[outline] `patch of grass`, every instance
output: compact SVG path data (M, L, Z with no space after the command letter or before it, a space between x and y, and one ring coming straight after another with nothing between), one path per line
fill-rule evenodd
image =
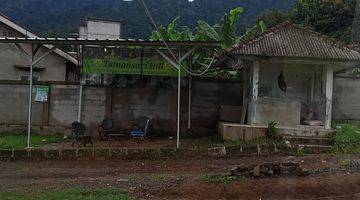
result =
M297 150L296 154L299 156L306 156L304 155L315 153L311 151L308 149L304 148L302 149Z
M109 190L110 189L68 189L70 190L65 190L47 191L39 193L39 192L24 193L14 192L0 192L1 199L8 200L36 200L40 199L53 200L66 200L64 199L73 200L126 200L130 200L132 199L126 191L113 189Z
M331 150L332 153L351 154L356 153L360 153L360 127L355 125L349 124L338 124L340 125L336 125L336 130L334 135L332 139L333 145L332 149Z
M151 177L154 181L162 181L166 180L167 177L163 175L155 175Z
M181 136L181 143L183 147L196 148L200 148L198 149L205 148L219 147L224 145L224 143L222 139L218 134L215 134L208 137L196 137L196 138L188 136L189 137L185 137Z
M208 174L201 177L200 180L207 182L211 182L216 183L225 184L237 181L243 181L247 179L246 177L237 176L221 175Z
M341 161L340 164L341 166L345 167L349 167L351 163L351 160L349 159L345 159Z
M1 133L0 134L0 149L16 149L25 148L27 145L27 135L22 133L21 134ZM46 144L55 143L59 142L63 140L63 137L59 135L51 135L47 136L41 135L32 135L31 137L31 141L32 147L38 147Z

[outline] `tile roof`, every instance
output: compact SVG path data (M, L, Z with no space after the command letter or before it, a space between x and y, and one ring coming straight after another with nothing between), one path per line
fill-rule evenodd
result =
M325 59L348 60L360 60L360 53L354 48L329 37L292 23L290 22L284 22L249 40L238 44L227 51L230 53L240 55L266 56L283 57L306 58Z

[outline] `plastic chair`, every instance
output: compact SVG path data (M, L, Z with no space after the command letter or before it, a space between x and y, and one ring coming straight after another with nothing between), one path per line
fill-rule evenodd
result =
M134 140L135 138L140 144L140 142L144 142L145 141L145 137L149 134L151 125L151 121L150 119L146 119L146 121L144 125L143 126L141 125L138 127L136 127L135 127L133 131L130 132L130 134ZM141 127L143 128L138 128Z

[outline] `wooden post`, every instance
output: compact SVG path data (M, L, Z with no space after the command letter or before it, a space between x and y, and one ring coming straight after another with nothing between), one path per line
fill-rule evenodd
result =
M249 113L250 121L249 119L250 124L255 124L255 120L256 108L256 103L258 99L258 93L259 75L259 61L254 61L253 64L251 72L251 97L250 102L251 100L250 106Z
M325 117L324 121L325 129L331 129L332 113L332 107L333 89L333 70L332 66L326 66L325 69L324 77L325 81Z

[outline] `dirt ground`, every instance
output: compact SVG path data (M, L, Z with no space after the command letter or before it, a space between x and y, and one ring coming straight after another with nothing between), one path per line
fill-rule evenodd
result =
M93 147L96 148L139 148L143 149L160 148L176 148L176 139L172 138L173 139L164 138L146 139L146 141L140 143L133 139L129 138L114 138L109 140L103 141L97 139L93 139ZM209 139L181 139L181 148L206 148L218 145ZM43 149L72 149L72 140L68 140L63 142L47 144L41 147Z
M327 167L335 167L341 165L347 157L323 156L307 156L305 157L260 157L219 160L165 160L151 161L147 160L127 161L95 161L49 162L0 162L0 191L38 191L79 187L94 188L121 188L127 190L136 199L360 199L360 172L347 172L325 173L303 177L284 177L248 179L226 182L214 182L204 179L204 175L215 174L228 174L231 168L242 163L247 164L252 164L273 161L296 161L301 162L303 166L309 169L317 169ZM360 156L354 156L350 159L360 160Z

